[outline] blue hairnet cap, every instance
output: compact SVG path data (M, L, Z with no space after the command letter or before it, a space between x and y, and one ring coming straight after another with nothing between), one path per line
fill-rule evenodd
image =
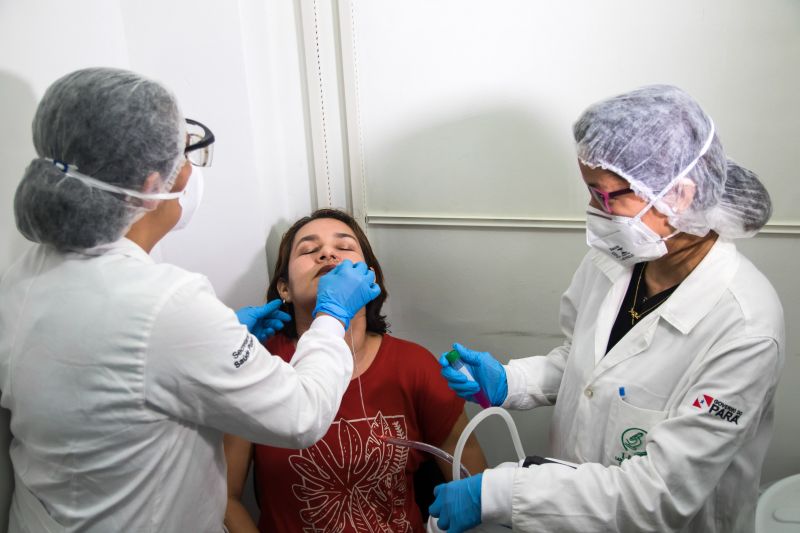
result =
M185 124L175 97L160 84L130 71L107 68L90 68L73 72L57 80L48 88L39 104L32 125L34 146L38 155L27 168L15 194L14 207L17 227L25 237L35 242L47 243L64 250L81 250L120 239L140 216L157 205L157 201L144 202L93 187L68 175L65 168L79 169L81 174L121 188L158 194L168 189L177 174L185 146ZM147 191L143 191L147 178L153 174L157 177L148 181Z
M670 224L680 231L701 236L712 230L726 238L752 237L769 219L772 211L770 196L756 175L727 158L712 121L690 95L677 87L662 85L651 85L593 104L579 118L573 128L579 161L588 166L612 171L628 181L637 195L654 203L654 207L669 217ZM677 207L680 188L686 186L685 178L694 184L694 194L689 207Z

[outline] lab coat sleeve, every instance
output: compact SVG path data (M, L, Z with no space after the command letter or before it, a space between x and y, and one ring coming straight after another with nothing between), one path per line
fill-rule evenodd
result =
M583 289L586 284L587 270L591 268L588 253L576 272L568 289L561 297L559 319L560 327L565 339L562 345L555 348L546 355L512 360L505 367L508 384L508 396L502 407L516 409L527 409L547 405L554 405L571 348L574 328L577 316L577 311Z
M218 300L207 280L197 275L166 298L155 320L145 361L145 401L154 408L174 417L243 437L253 442L283 447L298 448L310 446L325 434L337 411L353 370L352 356L343 338L344 330L340 323L331 317L319 317L299 340L295 354L289 364L269 353L237 320L233 311Z
M586 463L573 470L556 464L516 469L513 479L511 507L514 528L526 531L675 531L681 529L710 497L722 475L743 447L749 445L763 413L771 404L782 362L782 355L775 340L766 336L739 340L707 356L694 372L686 393L665 420L656 425L648 435L645 456L636 456L622 462L621 466L606 466L596 463ZM693 405L696 399L712 390L718 399L742 412L736 421L716 416ZM508 483L508 476L488 474L483 477L484 490L494 490L492 485ZM502 510L495 509L486 511L502 517Z

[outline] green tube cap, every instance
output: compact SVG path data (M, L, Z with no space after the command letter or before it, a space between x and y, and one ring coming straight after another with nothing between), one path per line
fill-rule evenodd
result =
M445 354L445 356L449 363L452 364L459 360L460 356L457 350L454 349L449 352Z

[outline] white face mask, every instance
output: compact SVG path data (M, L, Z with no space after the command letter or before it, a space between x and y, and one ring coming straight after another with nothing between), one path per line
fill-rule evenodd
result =
M634 217L612 215L590 206L587 211L586 237L588 245L605 253L620 263L627 266L656 259L666 255L667 251L665 241L679 232L677 231L663 238L641 221L641 216L651 207L647 205L645 209Z
M200 168L194 167L190 176L187 184L178 200L182 210L179 220L172 229L173 232L187 227L200 205L204 190L204 180L202 172Z

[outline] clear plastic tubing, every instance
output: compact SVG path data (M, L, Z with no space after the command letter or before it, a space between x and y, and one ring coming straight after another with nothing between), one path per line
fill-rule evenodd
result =
M461 360L458 351L454 349L444 355L453 369L461 373L470 381L476 381L467 367ZM478 404L485 409L491 407L491 403L484 390L480 390L472 396Z
M523 460L526 456L522 446L516 426L511 416L506 410L499 407L492 407L478 412L467 425L462 432L455 447L453 461L453 479L457 480L461 478L459 469L454 466L460 463L462 454L468 438L480 422L492 415L497 415L502 417L507 424L517 456L518 460Z
M393 445L410 448L429 453L453 466L453 471L459 473L461 477L468 477L472 474L459 462L457 467L453 456L437 447L422 442L396 438L381 435L379 437L382 441ZM460 479L457 475L454 479Z

